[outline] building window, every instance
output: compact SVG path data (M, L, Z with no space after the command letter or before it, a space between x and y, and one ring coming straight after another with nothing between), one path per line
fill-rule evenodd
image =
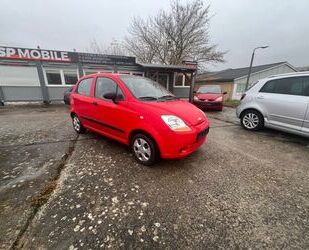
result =
M46 70L46 76L48 85L62 85L61 75L61 71L59 70Z
M241 83L237 84L237 87L236 92L239 93L244 93L245 92L245 88L246 84L244 83Z
M77 82L79 77L78 78L77 68L76 70L72 69L57 69L45 68L45 78L48 85L73 85Z
M185 75L184 73L184 79L185 77L184 82L184 86L190 86L191 84L191 80L192 82L191 78L191 74L186 73Z
M175 86L183 86L184 75L181 73L176 73L175 82Z
M176 73L175 82L174 86L177 87L189 87L191 84L191 74L187 73L186 74L182 73Z
M63 71L65 83L67 85L74 85L78 80L77 72L75 71L64 71L66 70Z

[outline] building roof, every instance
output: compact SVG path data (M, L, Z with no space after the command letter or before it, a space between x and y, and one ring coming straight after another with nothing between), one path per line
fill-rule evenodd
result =
M231 68L217 72L212 72L201 74L197 76L197 81L210 80L230 81L232 81L237 78L243 77L248 75L249 67L244 67L246 68L239 68L233 69ZM251 73L255 73L284 64L287 64L287 62L280 62L276 63L263 65L253 66L252 69Z
M300 71L309 71L309 66L305 66L301 67L297 67L297 70Z

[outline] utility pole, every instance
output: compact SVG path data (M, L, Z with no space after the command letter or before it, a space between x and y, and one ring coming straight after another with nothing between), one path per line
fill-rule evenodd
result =
M245 90L246 91L248 90L250 77L252 69L253 61L254 61L255 51L258 49L265 49L269 47L270 46L262 46L254 48L251 58L249 69L249 70L246 83Z

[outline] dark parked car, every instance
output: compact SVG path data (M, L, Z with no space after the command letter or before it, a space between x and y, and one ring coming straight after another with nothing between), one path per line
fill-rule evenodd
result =
M64 99L63 99L65 104L70 105L70 98L71 92L73 88L72 86L71 88L67 89L64 93Z

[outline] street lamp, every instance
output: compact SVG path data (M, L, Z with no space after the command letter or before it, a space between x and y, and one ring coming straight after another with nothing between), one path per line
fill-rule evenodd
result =
M262 46L254 48L251 59L249 70L246 83L245 90L245 91L247 90L249 85L249 81L251 73L253 63L255 52L257 49L265 49L269 47L270 46Z

